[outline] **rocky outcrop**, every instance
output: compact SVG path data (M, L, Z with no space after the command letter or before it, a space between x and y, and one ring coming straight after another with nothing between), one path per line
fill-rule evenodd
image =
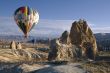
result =
M22 46L20 42L16 43L15 41L12 41L10 45L10 48L14 50L18 49L22 49Z
M84 20L79 19L81 20L77 21L76 21L72 23L72 26L70 31L70 35L71 43L77 46L80 46L83 50L85 55L89 58L93 59L97 51L97 46L95 37L92 31L89 26L88 26L86 21Z
M0 62L14 63L15 62L29 62L29 61L33 62L40 61L41 62L42 61L46 61L48 56L48 54L43 52L38 51L34 48L27 48L23 49L15 49L17 50L11 49L0 49Z
M15 41L12 41L10 45L11 50L12 49L16 49L16 45Z
M22 46L20 42L19 42L16 47L16 49L22 49Z
M64 44L70 44L70 40L69 33L68 31L64 31L62 34L62 36L60 38L60 42Z
M59 43L61 42L57 39L55 39L51 41L50 48L51 48L49 53L48 58L49 61L54 60L60 61L58 60L63 61L72 61L76 60L76 59L81 57L82 53L80 48L79 48L74 45L69 44L65 44Z
M92 31L89 26L88 26L86 21L82 20L78 20L80 21L74 21L76 22L72 23L72 28L71 26L70 35L69 32L65 31L64 32L61 37L57 39L51 40L50 45L50 51L48 56L48 60L70 60L68 61L73 60L79 58L81 58L83 56L87 58L94 59L97 51L97 46L95 37Z
M51 60L67 60L65 61L69 60L72 60L74 56L75 58L77 55L76 51L74 50L77 50L75 45L71 45L70 41L69 32L68 31L64 31L61 36L60 38L51 40L50 43L50 49L51 47L48 58L49 62ZM73 48L74 48L74 49L73 50Z

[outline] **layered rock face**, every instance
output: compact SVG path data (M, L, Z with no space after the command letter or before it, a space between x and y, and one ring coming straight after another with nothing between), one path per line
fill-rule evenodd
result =
M76 58L80 58L81 56L81 49L74 45L68 44L63 44L57 39L55 39L51 41L50 47L51 49L49 53L48 58L49 61L53 60L62 61L70 61L71 60L72 61L76 59Z
M95 37L92 31L89 26L88 26L86 21L82 20L78 20L80 21L76 21L72 23L72 26L70 31L70 35L71 43L77 46L80 46L83 50L84 52L83 53L88 57L92 59L93 59L97 51L97 46Z
M89 26L87 25L86 21L82 20L78 20L80 21L74 21L76 22L72 23L72 28L71 26L70 35L69 32L65 31L63 33L61 37L57 39L51 40L50 46L50 50L51 49L49 53L48 60L73 60L79 58L81 58L83 56L88 57L86 58L94 59L97 51L97 46L95 37Z

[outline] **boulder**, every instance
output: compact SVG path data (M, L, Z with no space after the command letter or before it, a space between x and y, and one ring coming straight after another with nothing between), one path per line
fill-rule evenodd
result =
M97 48L96 39L92 31L85 20L81 20L81 19L78 21L76 21L72 23L72 26L70 32L70 37L71 43L82 48L84 55L85 55L89 58L94 59L97 51Z

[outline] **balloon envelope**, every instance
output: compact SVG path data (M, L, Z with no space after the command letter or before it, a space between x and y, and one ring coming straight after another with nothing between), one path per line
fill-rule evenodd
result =
M23 32L26 38L28 36L28 32L32 31L31 30L35 25L36 24L37 24L39 19L39 15L37 11L33 10L34 9L27 7L29 6L23 6L25 7L21 7L16 10L14 14L14 18L16 23Z

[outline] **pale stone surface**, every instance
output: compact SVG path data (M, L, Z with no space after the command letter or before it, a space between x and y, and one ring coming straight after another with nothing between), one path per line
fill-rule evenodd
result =
M12 49L16 49L16 45L15 41L12 41L10 45L11 50Z
M18 43L16 47L18 49L22 49L22 47L21 43Z
M79 46L84 50L84 54L88 57L93 59L97 51L97 48L96 39L92 31L85 20L81 20L81 19L78 21L76 21L72 23L72 26L70 31L70 35L71 43L77 46ZM92 58L91 56L92 54Z

